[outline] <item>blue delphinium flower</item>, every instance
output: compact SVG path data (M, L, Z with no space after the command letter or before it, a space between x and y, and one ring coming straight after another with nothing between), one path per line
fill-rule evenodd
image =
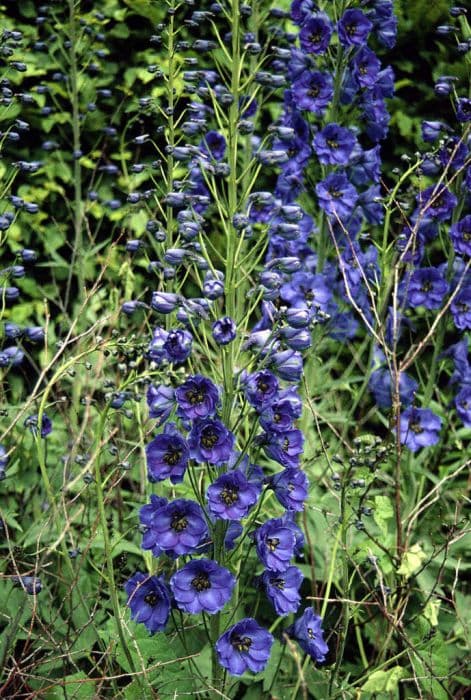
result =
M456 328L463 331L471 328L471 284L461 290L453 300L450 306L450 309Z
M193 614L204 612L214 614L221 610L230 599L236 582L235 576L226 569L220 566L214 561L206 559L190 561L170 578L170 586L177 605L181 610Z
M260 488L248 481L246 477L240 470L237 469L220 476L209 486L207 492L208 506L210 511L215 517L227 520L239 520L245 517L257 501L260 494Z
M285 571L294 553L296 544L296 538L292 529L279 518L273 519L267 521L255 531L255 536L256 549L259 560L271 571Z
M290 629L288 633L296 638L302 649L306 653L314 660L318 663L323 663L329 650L323 636L322 619L311 608L307 608L301 617L296 620L294 624Z
M448 290L448 285L441 271L434 267L415 269L409 278L405 279L400 291L406 295L406 299L409 306L414 307L422 306L428 309L435 309L440 307Z
M226 345L233 341L236 337L237 331L235 322L229 317L224 317L214 322L212 326L212 334L214 339L218 345Z
M285 571L277 573L270 571L265 571L261 578L266 594L279 616L285 616L291 613L295 613L299 606L301 598L299 590L303 579L302 573L296 566L290 566Z
M309 111L319 116L323 115L333 96L333 81L330 74L317 71L304 71L299 78L294 81L292 89L293 96L299 109Z
M424 215L431 217L440 221L445 221L449 219L458 201L455 195L444 186L432 185L418 194L416 198L419 205Z
M271 403L277 395L279 387L278 381L272 372L268 370L261 370L246 377L244 385L246 398L249 403L257 409L259 409Z
M42 417L40 435L43 438L47 437L52 431L52 422L48 416L43 412ZM27 418L24 423L25 427L29 427L33 435L37 435L38 427L38 421L39 417L36 413L36 415L32 415Z
M471 428L471 385L463 387L458 393L455 397L454 401L457 413L463 424L466 428Z
M203 511L197 503L186 499L175 499L174 501L160 505L156 500L149 506L141 508L140 515L141 522L147 527L142 544L143 549L151 549L155 557L162 552L174 557L184 554L198 553L208 538L208 530Z
M213 416L219 403L219 390L215 384L209 379L199 374L190 377L174 391L178 407L177 411L179 416L191 420Z
M163 423L169 417L175 405L175 393L173 388L165 385L150 385L147 391L146 399L149 407L149 415L151 418L158 419Z
M253 618L245 618L228 629L216 642L216 650L219 662L222 667L228 670L231 675L239 676L248 670L257 673L261 672L265 667L269 658L272 645L274 640L272 635L258 624Z
M188 358L191 353L192 347L192 342L193 338L190 332L184 329L178 329L169 332L167 337L163 345L163 349L166 354L169 361L175 364L181 364Z
M349 161L350 156L356 144L356 139L354 135L350 130L335 123L330 123L315 135L313 142L313 146L320 163L332 165L346 165Z
M400 420L400 441L414 453L421 448L431 446L435 444L439 441L439 434L441 427L441 419L437 416L429 409L422 409L410 407L401 413Z
M323 12L317 12L310 17L303 25L299 34L300 43L301 47L304 52L319 55L325 53L329 44L332 33L332 25L328 16Z
M280 473L273 476L270 481L272 487L278 500L282 506L289 510L300 511L304 510L304 503L307 498L309 483L306 474L301 470L297 468L286 468Z
M166 425L163 433L155 437L145 448L148 474L150 482L160 481L170 478L170 481L174 484L182 482L188 464L189 456L189 447L187 442L172 423Z
M127 604L131 611L131 616L136 622L144 624L151 634L153 634L164 629L167 623L170 612L170 597L168 589L162 577L153 576L140 572L136 572L124 585L128 598Z
M221 420L217 418L207 418L195 420L188 438L191 452L191 457L200 463L207 462L215 466L220 466L228 461L233 451L234 441L234 435L229 431Z
M286 467L297 467L299 463L300 457L303 451L304 437L302 432L298 429L292 429L282 433L275 433L267 434L264 443L264 448L267 455L274 460Z
M450 236L456 253L471 257L471 215L465 215L462 219L451 226L450 231Z
M375 53L364 45L356 54L353 60L353 77L361 88L372 88L378 80L381 64Z
M11 579L14 586L22 588L28 595L36 595L41 592L42 588L42 583L39 577L33 576L13 576Z
M24 352L19 348L15 346L9 346L0 350L0 367L12 367L20 365L23 361L24 357Z
M372 372L368 384L370 390L373 394L376 402L380 408L390 408L392 405L392 398L393 388L390 371L385 367L379 368ZM403 371L399 378L399 393L402 406L409 406L413 401L418 388L418 382Z
M344 13L339 21L337 26L340 43L347 48L353 46L363 46L366 42L369 34L373 27L372 23L360 9L347 9Z
M302 403L298 395L291 389L284 392L280 392L276 400L272 403L261 410L259 417L260 425L268 432L278 432L282 433L291 429L295 420L301 416L302 408Z
M315 190L318 198L319 206L325 211L328 216L337 217L341 219L347 219L352 213L358 198L358 194L354 186L348 180L345 174L340 172L330 174L322 181L316 185Z

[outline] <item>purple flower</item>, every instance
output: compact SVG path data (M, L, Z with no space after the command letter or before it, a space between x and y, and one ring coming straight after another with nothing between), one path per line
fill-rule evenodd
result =
M168 314L175 310L179 304L181 300L181 296L177 294L157 291L152 293L151 307L156 311L162 314Z
M422 409L410 407L403 412L400 417L400 441L414 453L421 448L431 446L437 443L439 439L439 434L441 427L441 419L428 409Z
M162 363L166 359L168 359L166 351L164 345L168 337L168 332L164 329L160 327L156 327L154 330L151 342L150 343L148 351L148 356L150 359L158 364Z
M329 73L322 73L318 71L306 71L294 82L292 90L295 103L298 109L310 111L319 116L323 115L333 96L333 79Z
M151 634L153 634L164 629L167 623L170 611L170 595L162 577L152 576L141 572L137 572L123 585L128 596L127 604L131 611L131 616L136 622L144 624Z
M300 382L303 370L303 358L300 352L289 349L290 350L272 352L270 358L270 364L273 371L282 379L294 383L298 383Z
M328 647L323 638L322 621L321 617L315 614L312 608L307 608L301 617L296 620L294 624L290 629L289 634L295 637L303 650L314 660L318 663L323 663L328 652Z
M337 26L340 43L346 48L353 46L363 46L366 42L373 25L363 12L357 9L347 9L339 21Z
M359 86L363 88L372 88L375 84L377 82L381 64L375 53L364 45L356 54L353 61L353 75Z
M471 329L471 285L462 289L454 299L450 306L451 313L456 327L461 330Z
M467 122L471 120L471 99L467 98L458 98L457 103L457 107L456 116L459 122Z
M328 175L324 180L317 184L315 190L319 201L319 205L326 213L330 217L336 216L342 219L348 218L352 213L358 198L358 194L354 186L348 180L345 174L340 172L336 172Z
M156 385L150 385L148 389L146 398L149 409L149 414L152 419L160 419L161 423L167 420L173 409L175 404L175 393L172 387L164 385L154 386Z
M248 402L258 410L260 410L271 403L277 395L279 386L278 381L272 372L268 370L261 370L248 376L245 382L245 395Z
M234 440L234 436L219 419L206 418L195 420L189 436L189 442L192 458L201 463L207 462L216 466L220 466L229 460L233 450Z
M298 467L300 456L303 452L304 437L302 432L297 429L292 429L282 433L272 433L264 435L264 448L267 455L274 460L286 467Z
M426 142L434 143L439 137L442 131L446 129L446 125L439 121L434 121L424 120L421 125L422 139Z
M223 135L216 131L208 131L200 145L201 152L205 153L215 160L220 161L224 156L226 148L226 141Z
M166 354L169 361L175 364L181 364L188 358L191 353L193 337L190 332L186 330L179 329L170 331L163 345L163 349Z
M390 408L392 405L392 394L393 390L390 371L384 367L375 370L371 375L368 385L370 390L373 394L376 402L380 408ZM399 378L399 393L402 406L410 405L413 401L419 384L411 377L402 371Z
M330 123L314 136L313 146L321 164L338 165L346 165L356 144L356 139L354 135L350 130L335 123Z
M455 405L457 413L459 417L463 423L466 428L471 428L471 386L464 386L459 392L456 396L454 400Z
M274 640L272 635L258 624L253 618L245 618L228 629L216 642L216 651L220 665L229 671L230 675L239 676L248 670L258 674L264 669L269 658L272 644Z
M29 595L36 595L41 592L42 588L42 584L40 578L35 576L13 576L11 580L15 587L20 587Z
M303 25L299 34L299 37L302 50L306 53L311 53L319 55L325 53L330 41L332 33L332 26L329 17L323 12L319 12L312 15Z
M17 366L21 364L24 358L24 352L19 348L15 346L10 346L0 350L0 367L4 367Z
M415 269L410 278L406 278L401 286L401 290L406 296L407 302L409 306L414 307L423 306L428 309L435 309L440 307L448 290L448 285L441 271L434 267Z
M259 418L260 423L266 432L278 432L282 433L291 429L295 420L301 416L302 408L302 403L297 394L294 390L289 390L280 393L274 402L262 409Z
M178 416L192 420L204 418L214 415L215 411L220 399L219 390L215 384L209 379L199 374L190 377L174 391L178 407Z
M326 283L325 277L320 274L314 274L300 271L292 275L291 280L283 285L280 290L280 296L282 300L288 302L294 307L311 308L325 312L327 312L332 293Z
M450 236L456 253L463 255L470 256L471 258L471 215L466 215L465 217L451 226L450 231Z
M304 510L304 503L307 499L309 483L306 475L301 469L295 468L286 468L280 473L273 476L270 481L272 487L278 500L287 510L300 511Z
M52 423L48 416L44 412L42 416L40 436L44 438L49 435L52 431ZM38 420L39 416L37 414L29 416L25 421L24 426L29 427L33 435L37 436L38 424Z
M236 581L235 577L226 569L220 566L214 561L205 559L191 561L173 575L170 580L170 586L178 607L183 611L193 614L204 612L214 614L221 610L231 597Z
M417 195L416 199L423 214L428 217L432 217L440 221L444 221L448 220L457 204L457 197L444 186L432 185L421 192Z
M229 317L224 317L212 323L212 334L214 339L218 345L226 345L233 341L236 337L236 323Z
M299 589L303 580L303 575L297 567L291 566L281 573L275 573L271 571L265 571L261 578L267 596L274 607L277 615L284 616L297 611L301 600Z
M279 518L269 520L256 530L254 534L257 554L260 561L271 571L285 571L288 567L290 561L294 554L296 545L296 537L291 527L290 527Z
M191 500L179 499L160 505L163 499L158 499L140 509L140 519L148 528L144 535L142 545L143 549L152 550L154 556L158 556L160 552L164 552L171 556L178 556L183 554L198 553L209 535L205 517L203 511L199 505Z
M170 481L174 484L182 482L188 464L189 456L189 447L187 442L183 437L176 429L175 424L166 424L164 433L159 435L145 447L148 475L150 482L160 481L170 478Z
M207 494L208 506L211 513L218 518L226 520L240 520L245 517L257 501L260 494L260 488L253 483L249 482L246 477L240 470L237 469L220 476L208 487Z

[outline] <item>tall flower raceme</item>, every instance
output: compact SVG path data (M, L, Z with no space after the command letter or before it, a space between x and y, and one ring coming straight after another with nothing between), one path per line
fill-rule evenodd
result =
M280 120L264 136L258 124L273 91L285 89L290 37L279 28L265 37L261 29L269 14L263 5L252 8L237 1L212 5L209 11L195 10L188 18L193 40L178 49L187 51L183 66L173 63L175 29L182 6L170 2L166 26L161 28L162 48L169 55L166 78L168 104L159 106L164 120L162 153L167 154L151 229L158 234L157 260L149 267L160 275L161 283L148 300L157 319L146 354L153 372L170 380L148 387L149 417L157 422L145 449L148 477L156 492L140 510L143 549L153 554L148 575L140 571L125 584L132 616L154 632L165 628L171 604L184 613L211 617L203 624L213 651L213 684L221 683L223 668L233 675L264 670L274 641L269 619L257 620L257 600L261 595L272 605L274 618L294 614L300 609L302 574L296 563L303 552L304 536L296 521L308 494L308 480L302 468L304 437L297 425L303 407L297 386L302 377L303 351L310 346L309 326L322 312L308 293L316 287L301 271L301 260L291 250L265 256L275 234L288 243L308 234L313 224L296 203L285 202L265 185L265 172L289 162L296 129ZM323 662L326 651L319 619L313 610L289 631L313 659ZM270 290L284 281L285 300L278 309L270 300ZM188 99L179 118L183 97L171 89L183 79ZM319 297L326 308L330 293L319 278ZM122 308L129 315L139 306L130 300ZM207 67L214 51L218 59ZM318 640L308 646L304 639Z

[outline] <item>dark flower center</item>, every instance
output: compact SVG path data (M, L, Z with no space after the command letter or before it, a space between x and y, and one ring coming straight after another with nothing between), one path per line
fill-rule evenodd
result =
M262 392L266 392L269 388L268 384L264 381L265 380L260 379L257 382L257 386L258 390Z
M283 442L282 448L284 452L288 451L290 445L289 438L285 438Z
M311 42L315 44L320 42L322 39L322 35L320 31L316 32L318 33L314 33L314 32L310 34L309 39Z
M340 199L338 198L342 197L342 192L338 190L331 189L330 191L329 189L329 193L333 199Z
M266 542L267 542L267 545L271 552L272 552L276 551L277 547L278 546L280 542L279 538L268 538Z
M307 628L307 632L310 639L315 639L316 637L314 632L311 627Z
M357 31L357 25L353 24L349 24L351 25L346 25L345 29L347 34L351 37L356 35Z
M241 637L237 635L232 638L231 641L232 646L239 652L248 652L252 644L252 639L248 637Z
M426 293L432 290L433 289L433 285L430 281L426 281L422 284L421 289L421 291L425 293Z
M327 141L327 145L331 148L333 149L337 149L339 146L338 142L336 140L332 139L328 139Z
M414 422L410 424L409 427L412 432L416 434L421 434L424 430L422 426L418 422Z
M319 86L315 85L311 85L309 90L308 92L309 96L314 97L314 98L318 96L319 96L320 90Z
M270 584L275 587L279 590L284 590L285 584L285 580L281 578L271 578L270 580Z
M464 231L462 235L464 241L469 242L467 241L471 241L471 231Z
M202 445L206 448L212 448L217 444L218 440L218 435L211 428L206 430L202 433L201 440Z
M164 456L164 462L169 465L172 466L176 465L179 461L181 457L182 453L182 450L174 449L170 449Z
M279 423L281 421L282 417L283 416L279 413L274 413L273 418L273 420L275 423Z
M227 505L232 505L238 501L239 495L239 491L235 488L225 487L220 494L220 500Z
M145 603L150 606L153 607L157 604L158 600L158 595L157 597L156 593L152 592L145 595L144 600Z
M171 524L171 528L177 532L181 532L181 531L185 530L188 524L188 519L181 512L177 512L173 517Z
M211 587L211 583L207 574L201 573L192 580L191 583L192 587L196 589L199 592L207 590Z
M193 390L188 390L186 393L186 399L193 405L195 405L203 402L205 397L204 398L204 394L201 390L195 389L191 389Z

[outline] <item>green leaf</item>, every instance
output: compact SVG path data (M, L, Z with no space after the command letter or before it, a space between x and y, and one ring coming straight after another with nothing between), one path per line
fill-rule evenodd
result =
M388 528L387 521L393 517L394 513L391 501L391 499L385 496L377 495L374 500L375 504L373 516L376 523L381 531L382 535L386 537L388 534Z
M437 599L432 599L427 602L424 611L424 616L430 623L434 627L438 627L438 613L441 605L441 601Z
M361 690L365 692L375 693L382 692L392 692L398 689L398 681L406 675L406 670L399 666L395 666L386 671L379 670L372 673L366 683L362 686Z
M410 578L415 572L419 570L423 562L426 558L426 555L419 544L414 544L408 551L404 553L401 564L397 571L397 573L406 577L406 578Z

